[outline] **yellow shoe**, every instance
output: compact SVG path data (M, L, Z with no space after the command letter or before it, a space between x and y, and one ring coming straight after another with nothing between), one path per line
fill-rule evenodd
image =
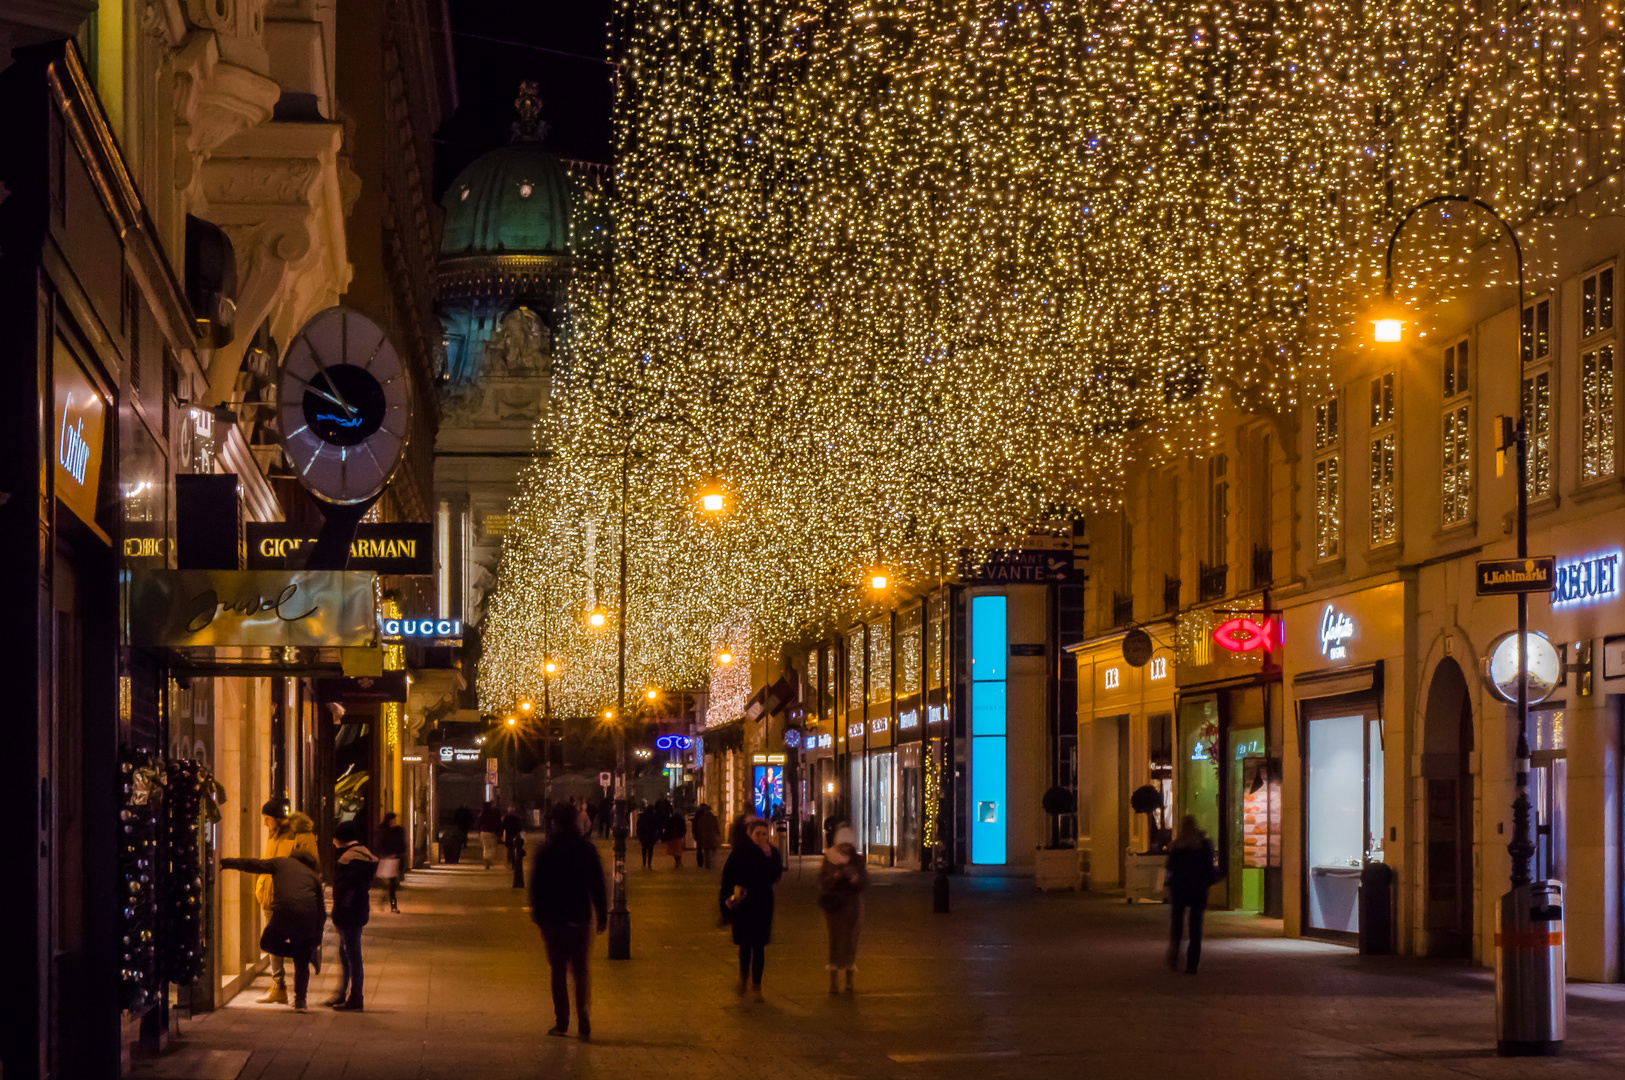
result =
M288 1000L285 985L274 982L265 996L257 999L258 1003L267 1004L286 1004Z

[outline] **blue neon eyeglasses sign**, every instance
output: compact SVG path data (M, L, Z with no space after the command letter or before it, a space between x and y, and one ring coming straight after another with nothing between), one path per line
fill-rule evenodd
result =
M1620 562L1625 555L1619 548L1614 550L1557 563L1555 569L1554 586L1550 595L1551 607L1555 609L1599 603L1615 599L1620 595Z

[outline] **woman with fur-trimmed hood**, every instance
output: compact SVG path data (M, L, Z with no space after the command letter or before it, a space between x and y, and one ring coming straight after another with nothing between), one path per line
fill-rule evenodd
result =
M262 811L268 834L264 858L291 857L300 853L308 855L312 864L319 867L319 854L313 821L303 813L291 812L282 799L272 799L264 804ZM272 985L265 997L258 1000L262 1003L287 1004L285 957L272 954L270 964ZM256 901L268 917L274 901L272 879L267 873L256 877L254 888Z

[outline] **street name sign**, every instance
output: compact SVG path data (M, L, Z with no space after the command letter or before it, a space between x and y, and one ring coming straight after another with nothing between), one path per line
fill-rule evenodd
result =
M1540 556L1519 559L1483 560L1477 563L1476 581L1478 595L1512 595L1520 593L1551 592L1555 581L1555 556Z

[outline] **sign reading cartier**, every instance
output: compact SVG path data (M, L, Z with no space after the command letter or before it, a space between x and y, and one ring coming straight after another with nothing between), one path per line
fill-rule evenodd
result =
M430 575L434 573L432 526L428 523L364 523L359 526L350 550L348 569L400 575ZM303 567L314 547L319 531L319 525L250 522L245 525L247 545L247 568L251 570L296 569Z
M153 570L130 570L130 632L133 645L163 647L234 646L265 647L358 647L376 645L377 629L374 613L375 573L351 571L303 571Z
M63 343L59 339L55 346L54 381L55 385L54 488L57 497L87 523L94 524L102 461L105 403Z

